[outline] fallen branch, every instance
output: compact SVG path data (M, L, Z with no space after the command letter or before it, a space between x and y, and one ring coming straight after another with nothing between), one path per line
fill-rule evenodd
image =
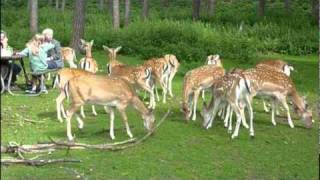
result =
M59 163L69 162L73 163L77 163L81 162L80 160L70 159L50 159L46 160L42 159L40 160L22 159L1 159L1 164L3 165L18 164L22 164L36 166L40 166L48 164Z

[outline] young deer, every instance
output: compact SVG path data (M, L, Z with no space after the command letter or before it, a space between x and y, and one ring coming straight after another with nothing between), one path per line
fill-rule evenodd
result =
M192 120L196 120L196 111L197 103L200 92L204 89L211 87L217 79L221 78L224 74L225 72L223 68L215 66L216 65L206 65L199 67L188 72L186 74L184 78L183 91L183 100L182 109L184 113L186 120L190 120L189 119L193 113Z
M108 75L117 76L122 78L126 80L136 87L138 89L140 88L146 91L150 94L150 97L149 108L155 108L154 85L151 74L152 72L151 68L145 67L141 65L139 66L128 66L121 63L117 60L116 59L116 54L120 49L122 47L115 48L117 49L110 48L103 46L104 49L109 52L110 63L107 66L107 73Z
M110 135L111 139L115 139L114 132L114 108L118 110L121 115L127 131L128 136L131 138L133 137L129 126L127 116L125 111L128 106L131 105L140 113L144 122L144 126L149 132L153 129L155 118L153 114L153 111L146 108L141 100L139 99L134 90L127 81L117 77L102 76L92 75L87 75L89 76L76 77L70 80L65 87L66 96L71 96L72 102L70 107L67 112L67 134L68 140L72 141L73 139L71 128L71 118L75 113L79 124L78 128L83 129L83 123L81 119L76 112L79 107L87 103L92 104L107 106L110 108Z
M256 65L257 68L266 69L268 69L278 71L284 73L289 77L290 77L291 71L295 70L294 69L292 66L288 65L288 63L282 60L264 60ZM263 105L265 112L269 112L269 110L266 105L264 99L263 100ZM275 106L277 114L279 113L277 106L278 103L276 103ZM273 101L272 103L274 103Z
M152 69L152 73L154 80L154 82L159 84L161 86L163 95L163 103L166 103L166 95L168 91L168 82L170 78L171 73L170 69L170 65L167 62L165 58L157 58L159 59L154 58L152 59L150 59L144 62L143 66L147 67ZM156 85L155 87L154 87L157 99L159 102L159 97Z
M89 42L84 41L86 40L81 39L81 49L85 50L86 52L86 56L80 60L79 65L80 68L90 72L95 73L98 71L98 65L96 61L92 56L92 48L94 41L92 40Z
M64 99L66 98L64 90L65 85L66 85L69 80L75 77L91 75L93 75L93 73L80 69L68 68L64 68L60 70L57 73L53 82L54 83L53 85L54 87L57 86L60 92L60 93L56 99L56 105L57 113L57 117L60 122L63 122L61 115L62 112L63 117L66 118L66 114L64 110L63 103ZM95 110L93 105L92 107L92 111L94 115L98 115L97 114ZM82 117L85 117L84 112L82 107L81 109L81 113Z
M170 66L170 72L168 80L168 91L170 96L173 97L172 88L172 83L173 79L175 76L180 66L180 64L178 60L175 55L171 54L166 54L164 57L165 61L166 59L167 64L171 65Z
M237 116L236 128L234 132L231 137L234 138L238 136L239 131L239 127L241 123L247 128L249 128L246 122L244 112L244 108L245 104L248 107L250 116L250 135L254 137L253 122L253 112L251 104L250 95L249 97L250 92L249 87L246 80L241 73L229 73L224 76L215 82L212 87L212 92L213 96L208 107L204 102L203 108L201 114L204 119L203 123L203 127L207 129L211 127L214 120L215 116L219 109L219 108L223 107L226 102L228 106L227 111L227 115L225 119L225 127L229 122L229 127L228 129L230 133L232 129L232 116L230 116L230 120L228 122L229 113L235 112Z
M217 55L209 55L206 60L207 64L210 65L215 65L219 67L223 67L221 61L220 56L216 54ZM202 99L205 100L205 90L202 90Z
M289 107L286 101L287 97L291 97L294 105L295 106L295 110L302 119L308 129L312 126L312 111L308 109L306 102L299 95L292 80L285 74L281 72L263 68L259 67L253 69L249 69L243 72L244 76L250 83L251 98L258 94L258 95L262 95L271 97L280 102L283 106L287 112L287 117L289 125L292 129L294 126L290 114ZM271 119L273 124L276 125L274 117L274 103L272 103L272 117Z

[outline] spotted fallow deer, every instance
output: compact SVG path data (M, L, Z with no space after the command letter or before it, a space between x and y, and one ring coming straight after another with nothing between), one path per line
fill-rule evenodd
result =
M301 118L307 128L311 128L313 122L312 117L312 111L308 109L308 106L306 102L302 97L300 97L298 93L292 80L285 74L281 72L259 67L255 67L257 68L247 70L242 73L248 81L250 85L251 99L257 95L268 96L273 98L277 101L281 103L287 112L287 119L290 127L293 128L294 126L290 114L289 107L287 103L287 97L291 97L295 109L294 109ZM274 118L274 106L272 109L272 117L271 119L273 124L276 125L276 122Z
M82 58L79 62L79 68L83 69L90 72L95 73L98 71L98 65L96 61L92 56L92 48L94 41L92 40L89 42L84 41L86 40L81 39L81 44L80 48L84 50L85 50L86 54L84 58Z
M224 76L225 71L222 67L218 67L214 65L205 65L200 67L199 67L188 72L186 74L184 78L183 91L183 96L182 109L184 113L186 120L189 120L192 114L192 120L196 120L196 110L198 98L201 91L212 86L216 80Z
M212 93L213 95L210 102L209 107L204 103L201 113L204 120L203 123L203 127L207 129L211 127L214 120L215 116L219 109L220 108L225 106L223 104L227 103L228 106L227 111L227 115L231 112L235 112L237 116L237 121L235 130L231 137L234 138L238 136L239 131L239 127L241 123L247 128L249 128L245 120L244 109L245 104L248 107L250 116L250 135L254 137L253 120L253 112L251 104L250 95L250 90L246 80L244 76L240 73L229 73L224 76L215 82L212 87ZM229 123L229 133L232 129L232 122L231 115L229 121L226 115L225 124Z
M221 62L220 56L217 54L213 55L211 55L207 56L206 63L206 64L211 65L215 65L219 67L223 67L222 63ZM205 100L205 90L202 90L202 99Z
M64 92L64 88L67 82L71 79L75 77L90 75L94 75L92 74L94 73L80 69L68 68L63 68L58 71L53 82L54 83L53 85L54 87L58 86L57 87L60 92L60 93L56 99L56 105L57 113L57 117L60 122L64 122L61 116L61 113L65 119L66 118L66 114L64 110L63 103L63 102L66 97ZM92 112L94 115L98 115L97 114L93 105L92 108ZM85 117L83 108L81 108L81 113L82 117Z
M154 109L156 105L155 101L154 92L154 84L152 78L152 72L151 68L146 67L142 65L138 66L129 66L122 63L116 59L116 55L117 53L121 48L122 47L115 48L117 49L111 48L106 47L108 46L103 46L103 47L108 53L110 60L109 64L107 64L107 74L113 76L117 76L122 78L126 80L132 84L136 89L140 89L140 88L146 91L150 94L150 98L149 107Z
M172 98L173 97L172 88L172 83L173 79L175 76L180 66L180 63L175 55L171 54L168 54L164 55L164 57L165 61L166 59L167 64L171 65L170 66L169 71L170 69L170 72L168 80L168 86L167 84L169 94Z
M259 62L256 66L257 68L268 69L274 70L277 71L284 73L289 77L290 77L291 71L295 70L294 69L293 66L291 66L286 62L282 60L266 60ZM263 105L265 112L269 112L269 109L268 109L264 100L263 98ZM277 109L278 103L273 102L271 103L275 103L275 106L277 114L279 114L278 107Z
M152 110L147 109L143 103L138 97L135 92L135 91L127 81L121 78L108 76L89 75L87 76L75 77L69 81L65 87L66 96L70 96L72 100L71 105L67 112L67 134L68 140L73 141L73 138L71 130L71 119L74 113L75 114L79 125L78 127L82 129L84 124L82 120L76 112L79 107L85 104L90 104L101 105L109 107L110 111L110 135L111 139L115 139L114 132L114 108L118 110L121 115L127 131L128 136L132 138L133 136L130 130L126 113L126 109L128 106L132 106L139 112L142 117L144 121L144 127L149 131L153 131L155 118Z
M152 58L154 59L150 59L144 62L143 66L147 67L152 69L152 74L154 79L155 85L154 83L154 88L157 99L159 102L159 97L156 85L156 83L158 83L162 89L163 99L163 103L166 103L166 95L168 91L168 83L170 76L170 66L165 59L166 58Z

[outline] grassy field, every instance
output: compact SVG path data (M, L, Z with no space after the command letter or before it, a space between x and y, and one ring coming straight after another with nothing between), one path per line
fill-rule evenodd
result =
M223 125L222 121L217 119L211 129L205 131L201 126L201 119L200 114L195 122L184 123L179 102L171 99L167 104L158 103L155 113L158 121L167 110L169 106L173 107L173 112L152 137L142 144L132 148L117 152L86 150L72 150L68 154L65 150L54 152L41 158L70 158L81 159L83 163L73 164L59 164L34 167L17 165L9 166L1 166L1 179L77 179L78 172L83 179L309 179L318 179L318 163L317 159L318 153L318 123L311 129L305 129L296 114L292 113L295 126L292 130L283 117L277 117L278 124L275 128L271 123L271 115L263 112L260 100L254 100L254 112L255 138L251 139L247 130L241 128L239 139L232 140ZM7 143L13 141L24 144L30 144L45 141L50 137L57 139L66 139L66 130L65 123L59 123L56 118L55 101L57 90L50 90L49 94L36 97L15 97L7 94L1 95L1 143ZM317 77L317 56L283 56L276 54L268 55L260 55L259 58L283 58L294 66L296 70L292 75L300 94L306 94L316 117ZM76 135L76 142L99 143L112 142L105 130L109 127L108 117L104 112L102 107L97 107L98 117L93 116L90 112L90 108L86 106L86 115L84 131L80 132L76 127L75 120L73 124L73 131ZM146 133L141 120L136 111L130 109L128 113L129 123L133 127L132 132L135 137L141 137ZM196 63L183 64L174 80L174 93L181 99L183 77L186 71L200 65ZM232 59L223 59L223 63L226 69L233 67L247 68L254 66L249 64L237 64ZM105 72L106 55L100 51L94 53L94 57L99 61L100 68ZM138 64L143 62L139 58L120 56L120 60L129 64ZM124 130L115 131L116 141L124 140L128 138ZM45 123L31 124L20 120L19 115L37 121L45 121ZM123 127L120 117L116 114L116 128ZM200 110L202 102L200 101L198 110ZM19 82L24 82L21 75Z

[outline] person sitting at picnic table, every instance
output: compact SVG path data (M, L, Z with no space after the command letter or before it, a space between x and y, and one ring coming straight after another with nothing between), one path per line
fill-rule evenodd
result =
M50 43L52 43L54 46L54 48L50 49L47 53L47 63L49 67L55 69L64 67L64 63L62 59L61 52L61 47L60 42L53 38L53 30L49 28L47 28L43 30L42 34L44 37L45 42Z
M26 48L20 52L16 53L19 55L25 56L29 56L30 66L32 73L42 72L48 69L52 69L56 68L54 66L50 66L47 62L47 52L52 49L54 48L54 44L44 42L44 36L41 34L37 34L26 44ZM31 91L27 90L26 92L31 93L36 93L36 84L38 77L33 75L32 80L32 87ZM47 93L47 89L40 89L45 93Z
M4 80L5 85L6 87L9 79L10 66L12 65L13 71L11 82L10 89L14 90L18 90L19 89L15 82L16 82L17 78L17 76L21 71L21 67L13 62L8 62L10 63L4 62L2 62L1 65L1 75ZM6 32L5 32L1 30L1 57L9 57L13 55L13 49L12 47L8 45L8 38ZM3 88L5 87L0 87ZM12 63L14 64L11 64Z

